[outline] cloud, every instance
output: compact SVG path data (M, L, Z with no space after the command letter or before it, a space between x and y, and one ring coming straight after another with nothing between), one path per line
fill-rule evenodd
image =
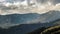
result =
M53 4L57 4L60 3L60 0L53 0Z
M8 14L14 14L14 13L18 13L18 14L25 14L25 13L39 13L40 14L48 12L49 10L60 10L60 6L56 5L56 6L40 6L40 8L30 9L29 11L28 9L22 9L22 10L21 9L20 10L16 8L16 9L12 9L8 7L8 8L5 7L5 8L2 8L2 10L0 10L0 15L8 15ZM47 7L47 8L46 8ZM9 9L8 8L9 8Z
M60 3L59 4L54 5L50 3L47 3L47 4L40 4L38 8L32 8L32 9L28 9L28 7L25 7L26 9L23 8L23 7L19 7L17 6L17 8L16 7L13 7L14 5L10 7L5 7L5 8L3 7L0 14L3 15L5 14L6 15L6 14L14 14L14 13L24 14L24 13L39 13L39 14L42 14L42 13L48 12L49 10L60 10ZM21 9L18 9L18 8L21 8ZM12 9L11 7L13 7ZM14 10L13 8L15 8ZM9 9L8 8L9 8Z
M5 2L23 2L25 0L5 0Z
M60 3L60 0L35 0L39 3L40 3L44 4L48 2L49 1L53 4L55 5L56 4Z
M35 0L39 3L45 3L49 0Z
M0 8L0 13L1 15L6 15L6 14L14 14L14 13L24 14L24 13L38 13L41 14L42 13L48 12L49 10L60 10L60 2L59 2L60 0L50 0L50 1L49 0L36 0L37 1L37 5L33 5L32 7L28 7L26 1L22 0L21 1L23 1L23 2L20 2L20 4L19 4L19 2L17 2L15 4L13 3L12 5L11 3L6 3L4 4L5 6L2 7ZM20 1L20 0L15 0L15 1ZM10 0L10 1L14 1L14 0ZM32 7L35 7L35 8L32 8ZM20 6L20 5L22 5ZM7 7L7 6L9 6ZM9 0L8 0L9 1ZM40 4L39 4L40 3ZM1 9L2 8L2 9ZM28 9L29 8L29 9Z
M0 0L0 2L6 1L4 0Z

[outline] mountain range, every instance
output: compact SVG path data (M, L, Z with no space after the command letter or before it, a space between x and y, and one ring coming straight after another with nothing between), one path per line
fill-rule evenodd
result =
M59 21L60 23L60 11L52 10L48 12L43 14L32 13L24 14L16 14L4 15L0 15L0 25L1 29L0 27L0 33L3 34L25 34L29 32L31 32L39 28L45 27L45 28L56 25L60 24ZM14 26L14 24L15 24L15 25ZM19 25L16 25L17 24ZM5 29L6 28L8 29Z

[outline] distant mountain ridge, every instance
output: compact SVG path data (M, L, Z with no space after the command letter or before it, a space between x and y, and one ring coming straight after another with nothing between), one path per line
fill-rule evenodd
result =
M23 22L28 21L30 21L38 18L39 16L40 18L40 15L36 13L30 13L28 14L16 14L4 15L0 15L0 22L1 24L4 20L5 23L10 23L8 22L13 23L21 23L21 21L23 25ZM7 22L7 20L8 20L8 21Z
M8 26L8 24L12 25L11 28L8 28L8 29L2 29L2 30L0 30L1 32L0 33L5 34L6 33L6 34L25 34L25 33L31 32L37 29L42 27L49 27L49 26L54 26L54 25L57 25L60 24L59 22L60 22L60 11L55 11L55 10L53 10L43 14L37 14L37 13L29 13L29 14L10 14L10 15L0 15L0 22L1 24L9 23L7 24L7 26L6 25L2 25L0 27L2 26L2 27L4 26L7 27ZM17 26L16 25L14 26L12 24L20 24ZM26 22L26 21L31 21L31 22ZM22 20L22 17L24 20ZM33 22L32 21L33 20ZM24 23L23 22L24 21ZM27 24L27 23L29 23ZM25 20L25 21L24 20ZM33 22L34 22L34 23ZM11 23L11 24L10 23ZM22 24L21 24L22 23ZM25 24L24 24L25 23ZM10 27L10 26L9 27Z
M40 23L47 23L60 19L60 11L57 11L53 10L46 13L42 14L33 13L23 14L16 14L4 15L0 15L0 27L6 27L9 26L7 27L12 26L14 25L12 24L16 25L15 24L21 25L19 24L27 24Z
M51 10L51 11L46 12L48 13L42 14L42 16L40 16L40 19L45 22L56 21L54 20L60 19L60 11L55 10Z
M40 14L34 13L30 13L28 14L16 14L4 15L0 15L0 27L5 27L9 26L7 27L13 26L17 24L28 24L31 23L29 24L34 23L39 22L37 20L39 16L40 18Z

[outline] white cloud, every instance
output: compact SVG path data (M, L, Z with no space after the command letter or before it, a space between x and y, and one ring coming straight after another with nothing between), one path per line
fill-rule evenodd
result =
M5 0L0 0L0 2L7 1Z
M38 9L37 7L36 9L37 6L35 6L35 8L32 8L27 6L27 1L19 2L21 3L17 2L12 4L10 3L6 3L5 6L14 5L15 5L19 8L20 8L20 9L19 9L15 8L17 9L13 9L11 10L12 9L6 10L8 9L4 10L1 10L0 12L2 13L0 13L1 15L4 14L2 15L6 14L10 14L17 13L21 14L28 13L39 13L39 14L47 12L50 10L60 10L60 3L55 4L54 6L53 2L52 4L53 0L46 2L48 1L46 0L45 1L46 3L41 4L43 3L38 4L37 2L38 6ZM21 9L20 11L21 8L22 7L18 7L19 5L20 4L25 6L25 9L22 8L22 11ZM6 7L9 8L11 7ZM41 1L42 1L43 0L41 0ZM51 3L51 1L52 1L52 2ZM29 8L31 9L28 9ZM1 12L1 11L2 11L3 12ZM6 11L6 12L5 13L5 11ZM8 12L7 13L7 11L8 11Z

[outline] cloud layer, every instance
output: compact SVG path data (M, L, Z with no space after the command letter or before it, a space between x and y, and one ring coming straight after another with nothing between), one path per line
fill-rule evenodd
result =
M22 14L27 13L41 13L39 14L44 13L50 10L60 10L60 0L36 0L35 2L38 4L34 4L34 0L33 2L32 0L32 5L28 7L28 4L26 0L25 1L23 0L3 0L1 1L0 6L0 12L1 16L3 13L3 15L8 14L18 13ZM5 1L5 2L1 2L3 1ZM11 2L11 3L10 4L10 2ZM12 4L12 2L13 2L13 3ZM34 8L33 9L33 7L34 7ZM29 9L28 10L28 8L29 8ZM43 11L43 12L42 13L42 11Z

